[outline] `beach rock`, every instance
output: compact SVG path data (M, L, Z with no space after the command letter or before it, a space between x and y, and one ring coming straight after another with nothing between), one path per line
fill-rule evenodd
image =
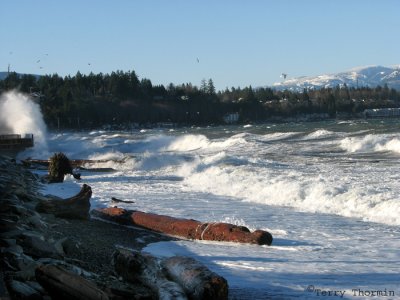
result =
M36 214L26 218L25 221L26 223L34 229L41 231L48 229L48 224L44 221L43 220L40 215L35 212Z
M21 238L19 244L24 248L24 252L29 255L33 257L41 257L60 258L61 256L54 245L46 241L42 236L36 235L30 235L24 234Z
M30 300L38 300L42 299L42 297L40 293L36 290L27 284L20 281L14 280L8 280L10 281L6 281L6 285L9 292L9 293L13 299Z
M17 237L23 234L26 230L18 225L14 228L14 229L0 233L0 237L4 239L12 239Z
M16 243L16 239L12 239L0 238L0 248L5 248L17 245Z
M25 207L21 205L15 203L15 201L12 201L9 199L5 200L4 200L0 208L0 213L4 214L7 213L12 213L21 216L26 216L31 214L31 211L29 210Z
M46 294L45 290L43 288L38 282L29 280L25 280L27 281L24 281L24 283L32 288L42 294Z
M3 261L9 270L16 271L26 270L37 266L38 263L29 256L22 253L21 254L19 250L9 248L4 251L2 251L2 255Z
M4 219L2 215L2 219L0 219L0 232L4 232L14 230L18 228L18 224L16 222L20 218L8 215L7 217L6 215Z
M8 248L3 248L1 252L4 253L9 253L17 255L23 254L24 252L22 247L16 244L13 244L7 247Z
M58 253L63 256L68 255L69 253L77 251L79 247L78 247L77 243L71 240L71 239L67 237L58 240L53 244Z

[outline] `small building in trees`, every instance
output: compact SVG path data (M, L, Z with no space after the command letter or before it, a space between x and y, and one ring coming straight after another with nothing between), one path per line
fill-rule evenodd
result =
M235 113L229 113L224 115L223 118L224 122L227 124L233 124L238 122L239 118L239 113L237 112L233 112Z

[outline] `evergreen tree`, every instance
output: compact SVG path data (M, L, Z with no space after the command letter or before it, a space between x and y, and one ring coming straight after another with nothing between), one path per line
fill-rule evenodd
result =
M206 89L206 92L210 95L215 95L215 91L216 92L214 84L212 79L210 78L208 81Z

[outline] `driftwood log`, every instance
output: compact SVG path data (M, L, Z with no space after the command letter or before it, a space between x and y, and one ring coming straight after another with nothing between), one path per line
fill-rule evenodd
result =
M168 277L172 279L183 287L190 299L199 300L201 299L218 300L228 299L228 283L224 278L213 272L193 258L180 256L175 256L162 260L161 264L168 274Z
M69 299L82 300L105 300L110 299L108 295L97 287L96 285L80 276L65 270L59 266L51 265L41 265L36 269L35 274L37 280L45 289L53 299L71 300Z
M69 161L72 167L75 168L83 166L82 165L88 164L103 163L108 162L111 160L97 160L79 159L70 159ZM41 166L48 167L50 163L50 160L32 159L26 159L21 161L25 166L32 166L37 165ZM118 162L124 162L121 160L112 160L111 161Z
M47 200L41 200L36 206L37 212L54 214L55 216L63 218L76 219L89 219L90 200L92 193L91 187L85 184L84 183L79 193L73 197L62 200L55 199Z
M113 197L111 198L112 202L127 203L135 203L134 201L130 200L124 200Z
M188 299L182 287L175 282L168 280L163 273L159 264L156 258L152 256L143 254L137 251L131 252L120 250L116 250L113 255L113 259L112 261L116 272L125 280L129 282L136 282L138 281L147 286L156 294L158 299L165 300L173 299L180 300Z
M262 245L266 244L271 245L273 238L269 232L261 230L256 230L252 233L246 226L239 226L227 223L216 222L214 223L203 223L197 220L177 218L138 211L127 210L116 207L100 209L91 212L94 216L109 220L124 225L133 225L152 230L158 232L190 239L246 243Z

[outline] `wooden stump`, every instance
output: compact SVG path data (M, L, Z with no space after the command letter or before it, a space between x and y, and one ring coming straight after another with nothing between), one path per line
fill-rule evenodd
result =
M42 200L37 204L36 208L37 212L54 214L55 216L63 218L76 219L89 219L90 200L92 193L91 187L85 184L84 184L81 189L79 193L73 197L62 200Z

